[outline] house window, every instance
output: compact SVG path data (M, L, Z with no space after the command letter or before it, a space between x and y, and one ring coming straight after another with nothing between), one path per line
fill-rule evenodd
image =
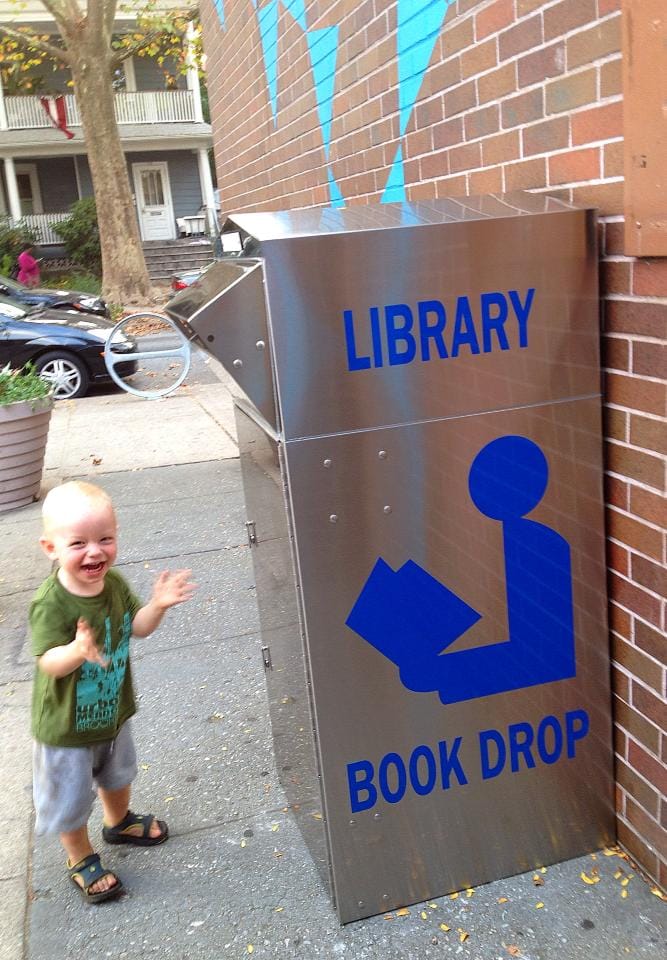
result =
M164 197L162 180L162 176L160 170L144 170L141 175L142 179L142 190L145 206L164 206Z

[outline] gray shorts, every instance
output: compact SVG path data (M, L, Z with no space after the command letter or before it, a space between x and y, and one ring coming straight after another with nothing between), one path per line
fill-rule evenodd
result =
M95 797L94 784L106 790L116 790L131 784L137 773L136 755L129 722L125 722L115 739L93 744L87 747L57 747L35 742L33 746L33 797L36 814L35 834L71 832L86 824L89 819Z

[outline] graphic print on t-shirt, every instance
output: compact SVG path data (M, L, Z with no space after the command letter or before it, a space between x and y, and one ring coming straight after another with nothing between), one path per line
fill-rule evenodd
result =
M80 678L77 683L76 694L76 728L78 732L115 727L118 713L119 694L122 687L129 655L129 646L132 624L129 612L125 612L122 623L119 628L120 638L116 648L112 653L111 622L110 616L105 618L104 629L104 647L103 654L109 663L104 668L98 664L87 662L82 665Z

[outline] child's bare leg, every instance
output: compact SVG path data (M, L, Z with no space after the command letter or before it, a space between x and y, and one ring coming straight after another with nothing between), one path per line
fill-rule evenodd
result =
M115 827L124 819L128 812L130 802L131 784L113 791L98 787L98 792L103 808L103 819L106 827ZM149 837L158 837L162 833L156 819L150 824ZM128 831L133 835L141 836L142 826L138 824Z
M60 834L60 839L68 857L68 866L72 867L93 853L86 824L76 830ZM114 875L108 875L95 882L90 888L90 893L102 892L116 885L118 881Z

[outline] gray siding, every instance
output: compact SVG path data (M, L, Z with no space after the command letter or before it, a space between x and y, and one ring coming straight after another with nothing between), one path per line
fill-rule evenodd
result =
M72 157L39 158L36 163L42 198L44 212L47 213L67 211L78 198L74 161Z
M167 88L166 78L162 69L154 60L148 57L142 57L136 56L134 59L134 65L137 91L162 90ZM186 89L187 85L185 76L178 74L174 70L173 72L176 78L176 89Z
M70 71L65 68L55 70L47 63L45 63L30 69L30 76L35 78L35 86L27 95L31 93L37 96L44 96L73 93L73 88L67 84L71 77Z

